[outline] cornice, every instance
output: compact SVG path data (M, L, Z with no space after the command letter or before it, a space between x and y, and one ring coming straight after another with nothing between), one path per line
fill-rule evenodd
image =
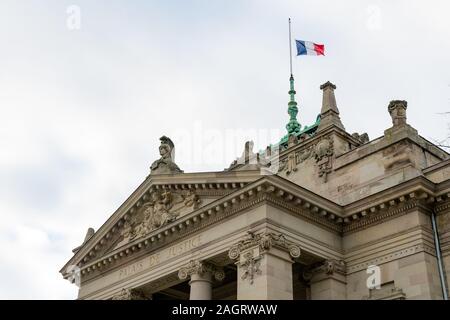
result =
M273 205L301 218L338 233L345 234L357 231L409 212L417 208L426 213L435 200L431 188L434 184L426 179L419 177L387 190L378 193L344 207L317 195L279 176L264 176L257 180L243 185L239 184L236 189L230 188L224 196L164 226L152 231L146 236L135 240L99 258L94 257L101 248L101 239L106 238L119 230L127 218L126 214L116 219L114 224L110 224L110 229L103 228L102 232L97 235L97 242L91 241L89 246L85 246L74 256L79 260L71 259L72 264L77 264L83 275L93 272L119 266L125 257L136 257L140 255L135 253L146 254L189 235L236 214L266 203ZM191 184L191 187L206 188L217 186L225 189L225 184ZM169 188L183 188L183 184L171 184ZM153 188L167 188L167 185L152 185ZM62 274L67 277L66 269L63 267ZM90 262L89 256L93 258Z
M313 192L294 183L289 180L279 176L268 176L267 179L270 184L275 188L279 189L276 194L273 192L277 190L268 189L269 193L274 193L277 197L282 198L288 203L293 203L297 205L302 204L296 199L294 197L303 199L310 203L311 206L317 206L323 208L324 210L338 214L340 216L344 215L343 207L340 205ZM278 192L280 190L284 191L284 193Z
M343 207L344 213L342 231L343 235L364 229L418 209L426 213L431 213L435 204L436 199L435 194L435 184L424 177L422 175L385 190L379 192L354 202Z
M419 176L392 187L378 192L346 205L344 207L345 214L346 218L351 218L355 220L366 215L368 210L372 213L388 206L392 206L398 203L403 203L406 199L419 197L423 198L434 197L435 189L435 184L422 176ZM355 219L354 215L358 217Z
M436 186L436 200L435 213L438 215L445 213L450 211L450 179L447 180L440 183Z
M320 226L331 230L332 231L340 233L341 229L340 223L343 221L342 217L321 208L317 206L313 206L308 202L301 202L300 203L301 199L296 199L294 203L288 202L284 199L280 199L280 196L275 195L268 195L266 198L267 202L277 207L284 209L288 212L296 216L300 216L306 220L308 220L313 223Z
M415 210L419 207L424 210L428 210L428 207L423 206L421 202L413 198L407 199L403 196L398 199L399 203L394 203L398 200L390 200L393 204L388 207L383 204L377 207L372 207L367 211L361 211L361 217L355 214L350 218L345 218L344 221L345 224L342 230L344 234L350 234L348 233L359 231L367 228L387 221L393 218L396 218L403 215ZM352 219L353 221L349 220Z

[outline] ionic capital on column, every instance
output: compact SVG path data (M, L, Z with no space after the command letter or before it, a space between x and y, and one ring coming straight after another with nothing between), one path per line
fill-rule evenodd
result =
M273 248L275 248L288 253L291 258L298 258L301 253L300 247L292 242L287 240L283 235L269 232L258 234L256 234L249 232L249 236L245 239L234 245L230 249L228 253L230 259L235 260L238 265L242 268L243 272L241 278L244 280L248 279L252 285L255 277L255 276L261 274L260 267L260 261L264 255Z
M181 268L178 273L179 280L184 280L193 275L199 275L201 276L205 274L210 273L214 279L218 281L222 281L225 276L224 270L223 269L212 264L204 261L195 260L191 260L189 263Z
M241 254L245 252L250 249L258 248L259 253L262 254L265 252L269 251L272 247L276 247L284 251L288 251L289 255L293 258L298 258L301 253L300 247L292 242L287 240L284 235L270 232L255 234L249 231L249 236L245 239L236 244L231 247L228 253L229 257L233 260L237 260Z

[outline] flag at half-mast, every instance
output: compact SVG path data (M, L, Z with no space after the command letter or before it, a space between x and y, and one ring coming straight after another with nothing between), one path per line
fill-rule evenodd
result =
M300 55L316 55L316 56L320 55L324 55L324 53L325 49L323 44L317 44L310 41L296 40L295 39L297 50L297 56Z

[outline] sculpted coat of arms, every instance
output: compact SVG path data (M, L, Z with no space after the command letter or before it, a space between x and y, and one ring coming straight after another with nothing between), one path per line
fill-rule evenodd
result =
M175 220L183 209L190 208L193 210L197 208L200 203L200 200L197 194L193 190L189 189L179 193L175 193L168 190L159 190L153 191L150 195L150 200L143 204L140 209L135 215L131 217L125 222L121 233L123 237L121 243L130 241L138 237L144 236L150 232L165 225Z

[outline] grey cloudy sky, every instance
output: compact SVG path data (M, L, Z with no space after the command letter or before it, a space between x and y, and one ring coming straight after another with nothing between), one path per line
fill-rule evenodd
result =
M296 38L325 44L326 57L300 57L293 60L301 124L312 124L320 110L321 98L320 84L330 80L337 85L336 95L343 122L349 132L367 132L371 138L380 137L391 122L386 108L391 99L408 100L408 121L427 139L444 139L448 134L447 124L450 120L440 113L450 110L450 26L448 1L374 1L269 1L261 0L225 1L66 1L0 0L0 298L74 299L78 289L62 279L58 272L71 255L71 249L81 243L88 227L98 228L147 176L151 162L158 157L158 138L164 134L174 138L177 149L177 164L186 171L222 170L236 157L247 139L253 139L258 150L282 137L288 117L287 112L289 67L288 58L287 17L293 18L293 34ZM77 5L81 11L81 29L72 31L67 26L69 5Z

